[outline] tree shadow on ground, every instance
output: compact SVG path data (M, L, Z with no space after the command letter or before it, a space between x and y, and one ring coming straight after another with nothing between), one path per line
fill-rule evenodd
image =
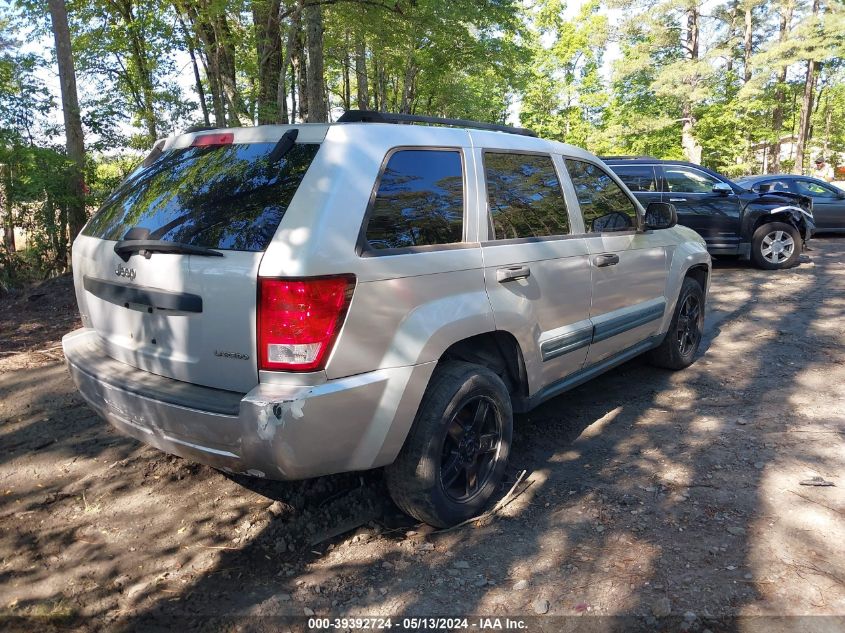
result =
M842 349L841 333L822 326L831 319L845 318L845 305L836 301L845 284L825 268L845 255L845 243L833 243L813 255L817 265L780 272L747 270L743 264L719 264L703 353L689 370L675 374L654 368L638 358L518 419L508 480L526 468L532 485L492 522L437 534L403 524L373 527L393 513L378 472L354 473L305 482L279 483L238 480L263 500L262 519L246 528L237 543L220 541L213 559L196 554L216 536L201 525L221 520L219 507L210 506L174 541L177 518L138 540L151 548L147 558L177 558L184 573L146 584L134 591L112 590L123 595L87 615L105 617L106 626L123 630L224 627L233 630L277 630L280 616L315 614L422 615L563 615L572 620L554 620L554 627L615 631L682 626L732 627L725 619L762 600L757 524L775 518L763 515L762 482L770 466L786 458L768 438L801 417L801 381L808 371L823 369L830 360L814 349ZM178 481L185 501L225 482L202 466ZM37 537L77 548L81 535L44 532ZM810 447L800 456L808 466L824 467L827 455ZM236 526L256 513L228 508L225 524ZM138 512L149 512L162 488L153 488ZM281 502L278 516L263 510L273 499ZM79 559L99 554L95 547L78 551ZM168 499L170 511L178 516L180 499ZM621 614L627 619L581 617ZM117 477L113 494L124 494ZM513 588L521 580L527 581L525 590ZM672 614L672 624L656 618ZM40 581L36 570L26 582Z

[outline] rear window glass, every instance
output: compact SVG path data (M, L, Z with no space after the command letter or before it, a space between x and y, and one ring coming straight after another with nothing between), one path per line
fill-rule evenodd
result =
M366 239L371 249L387 249L455 243L462 242L463 232L464 191L461 154L455 150L399 150L392 154L381 177L366 229Z
M655 192L659 191L656 183L655 172L653 166L633 165L620 166L612 165L611 168L628 188L631 192Z
M133 227L150 229L149 239L175 242L211 248L248 251L262 251L267 247L318 149L319 144L295 144L282 159L271 164L268 157L276 144L265 143L222 145L183 148L165 152L150 165L136 169L107 200L85 229L82 234L109 240L119 240Z
M484 164L488 202L496 239L532 238L568 234L570 230L568 214L563 194L551 157L543 155L484 152Z

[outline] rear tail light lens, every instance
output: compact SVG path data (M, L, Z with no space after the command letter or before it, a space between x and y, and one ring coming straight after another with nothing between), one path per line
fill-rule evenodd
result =
M258 290L258 344L259 370L302 371L316 371L324 368L333 344L342 325L351 299L355 281L354 276L335 276L330 277L303 279L280 279L260 278Z

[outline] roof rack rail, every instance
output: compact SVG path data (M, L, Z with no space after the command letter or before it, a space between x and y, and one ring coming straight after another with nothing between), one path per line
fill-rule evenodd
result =
M661 160L652 156L646 155L611 155L607 156L600 156L599 158L602 160L632 160L636 159L653 160Z
M341 123L354 122L377 123L426 123L475 129L497 131L526 136L537 137L536 133L529 129L498 124L493 124L461 119L444 118L363 110L348 110L336 121Z

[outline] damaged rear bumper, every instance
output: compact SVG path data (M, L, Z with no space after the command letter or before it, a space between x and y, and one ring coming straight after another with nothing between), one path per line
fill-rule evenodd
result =
M71 376L87 403L119 430L161 450L228 471L275 479L299 479L346 471L363 470L388 464L395 459L409 430L435 363L379 370L326 382L316 386L260 384L246 395L199 386L145 372L108 357L98 334L93 329L83 328L65 336L62 342Z

